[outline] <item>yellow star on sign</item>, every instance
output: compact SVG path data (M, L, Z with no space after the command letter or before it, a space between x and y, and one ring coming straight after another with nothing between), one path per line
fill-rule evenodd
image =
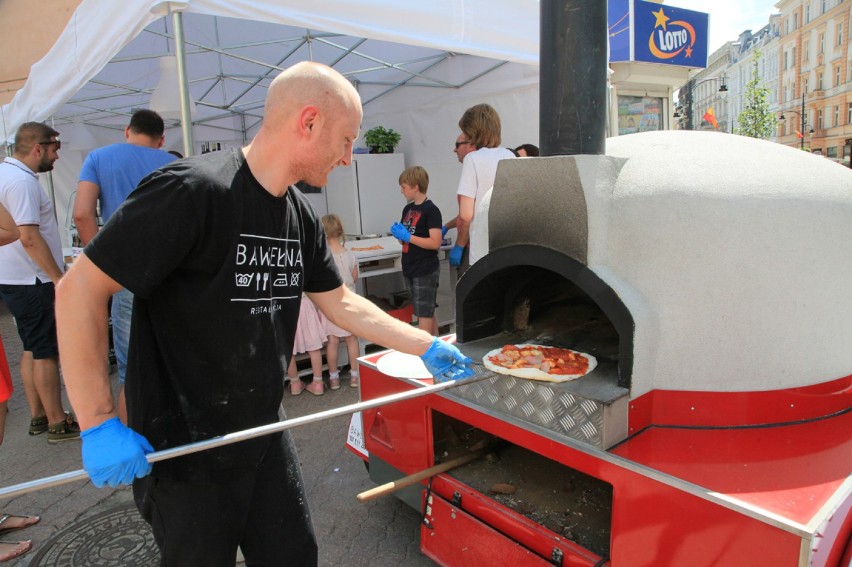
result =
M656 22L654 28L661 26L665 31L666 28L666 22L670 20L670 18L664 14L662 6L658 12L652 12L656 18Z

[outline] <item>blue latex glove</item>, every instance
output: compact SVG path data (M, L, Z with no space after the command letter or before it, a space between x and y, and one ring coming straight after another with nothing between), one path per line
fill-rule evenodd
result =
M421 357L427 369L438 383L450 380L456 380L473 375L474 371L468 365L472 364L472 360L463 354L453 344L434 338L430 347Z
M405 226L398 222L391 225L391 232L395 238L405 243L410 242L411 236L408 230Z
M121 423L118 417L106 421L95 427L87 429L81 433L82 445L82 456L84 468L97 488L106 485L114 487L124 484L131 484L135 478L142 478L151 472L151 465L146 459L145 454L153 452L153 448L145 438Z
M441 231L442 238L445 237L449 229L447 226L442 226Z
M449 258L449 262L451 266L455 267L459 267L461 264L463 253L465 247L457 245L452 248Z

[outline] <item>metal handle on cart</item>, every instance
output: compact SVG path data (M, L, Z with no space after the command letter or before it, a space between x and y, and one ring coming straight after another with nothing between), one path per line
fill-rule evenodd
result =
M216 437L210 439L151 453L146 456L148 462L152 463L263 436L292 428L333 418L396 402L436 393L463 385L474 383L493 375L489 373L479 373L470 377L458 380L439 383L383 397L344 406L309 415L257 427ZM89 475L82 469L14 485L0 489L0 499L13 497L51 487L67 484L75 481L87 479Z

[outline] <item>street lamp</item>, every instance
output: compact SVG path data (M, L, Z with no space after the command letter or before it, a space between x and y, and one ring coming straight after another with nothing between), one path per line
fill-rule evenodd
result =
M800 116L801 124L801 128L799 132L801 136L800 139L800 149L804 150L804 134L806 126L805 119L805 95L803 92L802 96L801 107L801 113L794 110L789 110L784 112L791 112ZM780 121L785 122L786 118L783 112L780 117ZM813 134L813 129L811 129L809 133Z
M695 88L702 84L715 81L719 81L721 83L718 89L717 93L728 93L728 88L726 82L726 75L719 77L713 77L697 81L690 79L686 84L684 90L686 91L684 104L686 117L686 129L693 130L694 92Z

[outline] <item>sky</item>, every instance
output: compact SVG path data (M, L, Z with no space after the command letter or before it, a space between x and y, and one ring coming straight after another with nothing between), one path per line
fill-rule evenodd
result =
M768 23L770 14L777 12L774 5L778 0L665 0L664 5L688 9L710 14L710 23L708 55L712 54L726 42L736 40L742 31L750 29L754 32L760 29Z

